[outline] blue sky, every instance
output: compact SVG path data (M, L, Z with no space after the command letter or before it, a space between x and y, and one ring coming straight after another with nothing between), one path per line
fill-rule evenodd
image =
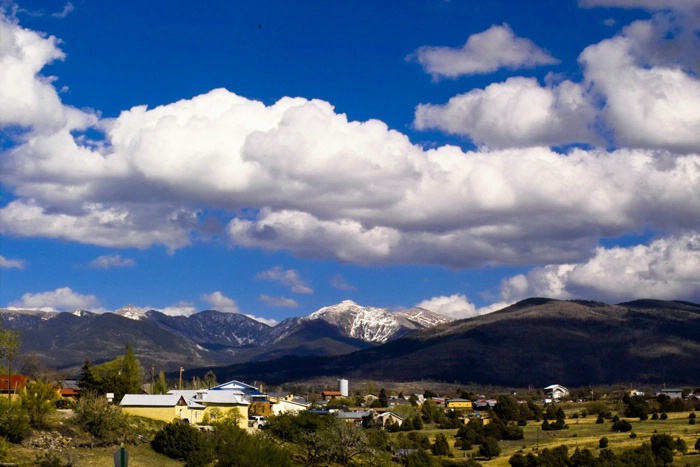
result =
M0 307L111 311L128 304L183 315L206 309L243 313L271 323L347 299L363 304L398 309L418 305L458 318L485 313L530 296L591 299L616 302L643 297L700 301L700 0L610 0L460 1L354 2L214 1L196 7L182 2L69 2L3 2L0 35Z

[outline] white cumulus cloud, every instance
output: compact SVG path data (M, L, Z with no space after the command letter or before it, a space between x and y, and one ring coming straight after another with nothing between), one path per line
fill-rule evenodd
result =
M483 74L494 72L502 68L517 69L559 63L555 58L528 39L517 37L508 25L494 25L486 31L471 35L462 48L455 48L435 46L422 46L408 59L414 59L435 79L443 77L450 78L455 78L466 75Z
M48 311L71 311L81 309L97 312L101 312L106 311L100 305L99 299L94 295L85 295L78 293L68 287L64 287L49 291L34 293L25 293L20 300L9 303L8 307L20 309L32 309Z
M509 303L500 302L484 307L478 307L469 301L465 295L461 294L455 294L448 296L438 296L422 301L414 306L422 308L456 319L462 319L469 318L492 312L506 307Z
M484 89L477 89L453 97L444 105L422 104L416 108L414 124L418 130L435 129L448 133L466 136L478 144L483 144L493 147L551 146L574 143L594 143L602 141L591 129L597 112L587 99L583 87L568 80L556 85L543 87L533 78L514 77L504 82L491 84Z
M203 294L201 298L215 309L215 310L228 313L239 313L240 311L237 304L235 300L225 296L222 292L216 291L209 294Z
M583 297L609 302L618 302L641 298L677 299L698 302L700 297L700 234L696 233L654 240L648 245L608 248L598 247L591 258L581 263L546 266L535 268L527 273L505 280L501 286L502 298L513 302L531 296L540 296L564 299Z

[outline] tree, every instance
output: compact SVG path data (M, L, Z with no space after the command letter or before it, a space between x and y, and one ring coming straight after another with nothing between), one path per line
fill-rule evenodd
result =
M493 410L503 421L517 421L520 417L520 408L516 399L511 396L503 395L497 397L497 402L493 409Z
M695 450L700 452L700 439L699 437L694 446Z
M83 365L83 369L89 370L85 374L88 381L87 386L93 385L97 393L101 394L105 394L109 392L115 394L115 401L121 400L125 394L132 393L137 393L141 387L141 383L144 372L130 345L126 344L126 348L125 355L99 365L90 366L88 361Z
M479 448L479 455L480 455L489 459L499 456L501 452L501 449L496 439L492 437L486 437L482 443Z
M12 370L12 362L19 352L20 342L20 332L2 328L2 322L0 322L0 358L6 359L7 365L8 396L11 400L12 396L10 385Z
M215 373L211 370L209 370L205 375L203 381L206 387L209 389L214 386L217 385L217 379Z
M379 406L383 408L384 407L388 407L388 396L384 388L381 388L378 397Z
M56 384L39 380L34 380L27 383L21 394L21 404L28 414L30 426L34 428L41 429L49 428L50 423L50 418L56 411L56 406L55 404L59 397Z
M166 394L168 391L168 385L165 376L164 372L161 370L158 375L158 379L154 382L153 393L156 394Z
M447 456L451 454L450 448L447 440L443 433L438 433L432 446L431 447L431 451L433 455L440 456Z
M100 386L93 372L92 366L88 358L85 358L78 381L78 385L80 389L80 394L96 392L100 393Z

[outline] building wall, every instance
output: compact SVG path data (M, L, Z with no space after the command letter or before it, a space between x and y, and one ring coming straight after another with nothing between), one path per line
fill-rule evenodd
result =
M239 415L238 426L243 429L246 429L248 425L248 420L249 414L247 405L240 406L234 405L207 405L204 411L204 417L208 417L211 421L215 421L216 417L226 416L229 411L238 411Z
M458 401L454 402L452 401L448 401L447 403L447 407L449 408L462 409L472 409L473 405L471 401Z
M127 414L137 416L163 421L169 423L176 419L183 419L188 418L187 407L183 406L169 407L147 407L142 406L134 407L127 407L122 407L122 411Z

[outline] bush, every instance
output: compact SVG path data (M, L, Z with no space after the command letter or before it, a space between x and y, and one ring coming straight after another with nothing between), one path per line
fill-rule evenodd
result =
M612 425L612 431L619 432L628 432L632 430L632 426L627 420L623 419L616 422Z
M37 455L35 459L35 465L42 467L73 467L74 463L69 459L64 460L57 454L50 451L45 453Z
M0 397L0 437L6 439L10 442L16 444L21 442L29 433L29 422L27 414L22 408L20 403L12 401L4 397Z
M115 444L125 436L127 423L126 417L121 411L119 406L111 405L104 396L99 396L95 393L88 393L81 396L76 405L73 419L76 424L100 441L109 444Z
M27 382L26 386L20 396L22 406L26 411L28 415L31 427L39 429L45 429L50 427L52 415L56 412L56 402L59 397L56 386L53 384L38 380Z
M602 437L599 441L599 447L600 449L604 449L608 447L609 443L609 441L607 437Z
M660 419L663 420L667 420L668 418L668 416L666 412L664 412L660 415Z
M167 425L157 433L151 442L151 446L154 451L174 459L186 461L186 465L204 465L210 461L210 457L206 457L206 446L201 432L188 424L180 421L176 421Z

